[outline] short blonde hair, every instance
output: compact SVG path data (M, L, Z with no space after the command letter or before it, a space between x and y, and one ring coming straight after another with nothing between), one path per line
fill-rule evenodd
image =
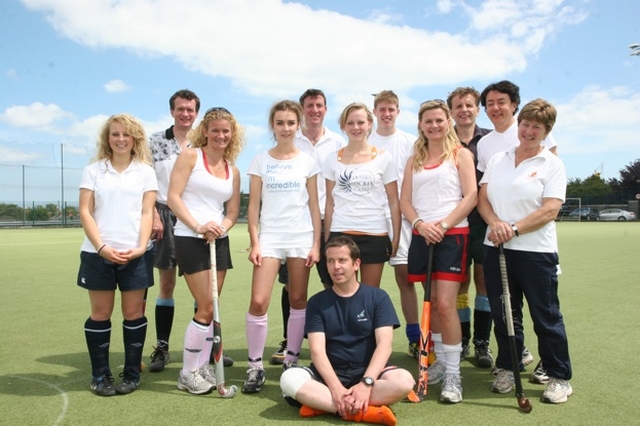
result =
M359 110L364 110L366 114L368 122L372 125L374 120L372 112L368 108L364 103L358 102L354 102L346 106L340 116L338 121L340 126L340 129L344 131L346 124L348 116L354 111ZM371 126L368 133L368 137L371 134L373 127Z

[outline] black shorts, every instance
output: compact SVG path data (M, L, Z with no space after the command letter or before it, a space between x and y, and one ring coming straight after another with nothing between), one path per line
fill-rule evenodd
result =
M176 217L166 204L156 202L156 208L164 228L163 233L163 238L155 242L155 251L154 264L153 266L159 269L171 269L177 266L176 257L174 235L174 228L176 224Z
M367 366L351 366L344 368L334 368L334 372L344 387L348 389L360 382L366 370ZM321 383L326 384L313 364L308 367L302 367L310 373L313 379ZM398 367L394 365L387 365L375 379L380 379L386 372L397 369Z
M469 243L469 247L468 266L473 262L478 265L483 265L484 249L484 241L486 233L487 225L483 222L479 223L470 224Z
M210 254L210 246L204 239L192 237L175 236L176 255L179 268L179 275L186 274L192 274L211 269ZM229 241L229 236L216 239L216 267L218 271L225 271L233 268L230 252Z
M96 253L85 252L83 251L79 254L81 259L77 281L77 285L88 290L93 290L106 291L120 289L120 291L126 291L144 289L154 285L153 264L153 250L147 250L142 256L123 265L116 264L103 258Z
M372 235L359 235L340 232L330 232L329 240L334 237L339 236L345 236L350 238L355 242L359 249L361 254L361 264L375 264L387 262L390 258L392 247L391 241L387 235L380 236Z
M449 231L440 243L436 244L434 248L432 279L459 282L464 282L468 276L468 228L460 229L453 228L454 232ZM424 238L420 234L412 233L412 237L408 257L408 266L409 282L422 282L426 281L426 277L428 258L428 246ZM465 229L467 233L462 233Z

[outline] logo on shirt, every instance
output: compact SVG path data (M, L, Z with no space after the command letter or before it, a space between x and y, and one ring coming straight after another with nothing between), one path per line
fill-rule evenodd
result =
M537 176L537 171L532 171L534 172L531 172L528 176L529 179L535 179Z
M366 318L365 309L358 314L356 318L358 322L363 322L368 321L368 320L367 316Z
M359 170L345 170L338 176L337 183L337 187L345 193L348 194L365 195L370 193L375 183L375 177L373 173L367 170Z

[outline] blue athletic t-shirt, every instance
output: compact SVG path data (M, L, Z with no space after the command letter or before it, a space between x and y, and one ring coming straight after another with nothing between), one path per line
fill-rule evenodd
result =
M340 297L330 288L323 291L311 297L308 302L306 313L305 334L316 332L324 332L326 340L326 352L329 360L334 369L342 369L364 367L368 366L376 348L375 329L380 327L391 326L395 329L400 326L398 318L392 303L388 295L384 290L366 285L360 284L359 289L350 297Z

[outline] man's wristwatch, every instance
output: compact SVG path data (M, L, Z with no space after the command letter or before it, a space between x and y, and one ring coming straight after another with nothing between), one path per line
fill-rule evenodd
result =
M373 378L369 376L366 376L361 379L361 380L365 385L369 386L373 386L374 382L374 380Z
M511 228L514 233L516 237L520 237L518 236L520 235L517 227L514 223L513 225L512 223Z

